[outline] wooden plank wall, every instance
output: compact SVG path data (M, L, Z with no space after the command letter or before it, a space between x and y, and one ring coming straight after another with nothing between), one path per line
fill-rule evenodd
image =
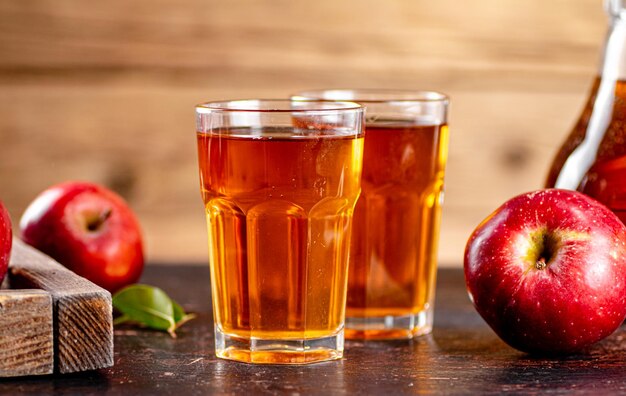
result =
M2 0L0 8L0 198L7 204L15 223L30 200L48 185L69 179L84 179L106 184L124 194L138 214L145 230L149 259L155 262L205 261L207 255L205 227L197 180L193 104L210 99L261 97L283 97L302 88L367 87L434 89L449 93L452 99L450 153L440 255L442 265L460 265L466 238L477 223L504 200L518 193L541 187L551 158L579 113L596 70L607 22L600 0L474 0L466 3L456 0L276 0L272 1L234 0L109 0L100 2L77 0Z

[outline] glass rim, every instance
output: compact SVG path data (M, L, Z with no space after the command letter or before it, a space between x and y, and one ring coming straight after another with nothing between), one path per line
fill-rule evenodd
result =
M364 88L362 89L338 88L333 88L331 89L314 89L301 91L291 96L294 100L334 100L329 97L325 97L325 94L336 94L337 101L341 102L345 101L369 104L386 103L438 103L449 104L449 95L438 91L424 90L390 89Z
M213 112L234 113L232 112L255 113L294 114L309 114L313 113L320 114L333 113L345 111L354 111L363 112L365 107L357 102L340 100L340 101L320 99L304 99L300 100L292 99L261 99L241 99L214 101L204 102L196 105L195 107L197 114L205 114ZM287 106L295 103L325 104L327 106L314 106L307 108L295 109ZM268 105L268 107L258 106L261 104ZM257 108L252 107L255 102L257 104Z

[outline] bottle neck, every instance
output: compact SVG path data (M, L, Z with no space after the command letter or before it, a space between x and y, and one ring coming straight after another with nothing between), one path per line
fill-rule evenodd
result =
M605 9L608 15L612 18L622 18L626 17L626 0L605 0Z
M600 70L603 80L615 81L620 80L626 80L626 0L606 0L605 7L610 19L609 26L605 42Z

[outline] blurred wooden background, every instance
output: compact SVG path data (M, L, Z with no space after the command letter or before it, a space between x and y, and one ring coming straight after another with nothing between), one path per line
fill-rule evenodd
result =
M197 176L193 105L199 102L224 98L281 97L305 88L372 87L442 90L451 96L451 139L440 250L441 265L461 265L464 242L476 224L510 196L542 186L550 160L580 111L597 68L606 22L601 0L476 0L465 2L454 0L323 0L309 1L119 0L95 1L73 0L3 0L0 6L0 197L7 205L15 222L35 195L51 184L69 179L84 179L107 185L125 196L140 217L146 236L148 258L153 262L207 262L206 232Z

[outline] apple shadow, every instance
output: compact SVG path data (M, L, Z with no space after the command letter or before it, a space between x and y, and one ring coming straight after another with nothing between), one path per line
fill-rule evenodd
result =
M615 392L623 389L626 384L623 362L616 359L612 361L606 361L602 358L595 357L591 353L560 357L546 358L533 357L529 355L523 355L517 359L513 359L504 367L498 367L480 371L474 381L481 382L491 382L497 384L501 387L514 392L535 391L569 391L587 389L593 389L593 393L598 394L603 390Z
M565 355L533 355L518 351L508 346L492 332L468 329L461 330L457 329L433 333L434 340L438 347L439 352L457 360L462 360L468 362L468 369L463 371L464 380L477 386L491 387L508 392L553 391L566 392L585 389L597 394L602 391L621 393L626 386L623 358L626 352L626 328L622 327L618 332L604 340L575 354Z

